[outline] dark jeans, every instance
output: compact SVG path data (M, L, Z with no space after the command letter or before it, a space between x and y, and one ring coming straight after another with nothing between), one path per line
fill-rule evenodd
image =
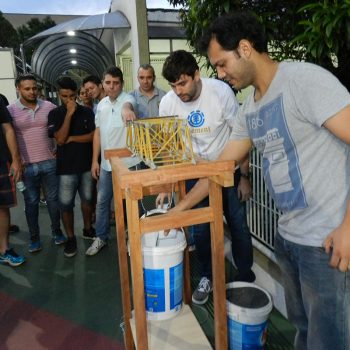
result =
M23 177L23 181L27 189L23 192L25 203L25 210L26 218L30 234L30 238L32 242L40 241L39 214L40 186L43 189L51 222L52 235L55 236L60 230L60 214L58 206L58 178L56 175L56 159L26 165Z
M246 216L245 202L240 202L237 195L237 185L240 177L239 173L235 175L235 186L231 187L223 188L223 208L225 217L231 233L233 259L238 270L238 274L241 280L245 280L245 276L251 277L251 268L253 264L253 252L251 236L247 225ZM206 223L192 226L192 230L196 248L197 257L200 264L201 276L211 279L212 275L211 264L211 252L210 229L210 224ZM186 181L186 191L188 192L195 184L198 181L195 179ZM205 207L209 205L209 199L208 197L195 206L195 208Z
M288 318L297 329L294 345L295 350L308 350L350 349L350 272L341 272L329 265L330 255L326 253L323 247L304 246L286 240L278 233L275 238L275 254L282 272Z

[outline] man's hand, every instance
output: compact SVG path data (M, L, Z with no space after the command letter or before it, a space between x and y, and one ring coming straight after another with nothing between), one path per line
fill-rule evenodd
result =
M134 120L138 118L137 117L133 108L131 104L129 103L125 103L122 108L121 114L122 116L123 121L125 125L129 122Z
M247 178L243 177L241 177L239 183L237 187L237 190L238 200L239 198L241 202L246 201L248 201L252 194L252 191L250 182Z
M21 159L14 159L11 164L10 169L10 175L12 175L14 179L15 182L17 182L21 179L22 175L22 164L20 160Z
M324 241L323 245L327 254L333 253L330 260L330 266L337 268L342 272L350 270L350 227L344 223L331 232Z
M100 166L98 162L93 162L92 164L91 171L92 177L97 180L99 179L100 173Z
M167 193L163 192L165 193L159 193L156 199L156 208L163 208L163 205L167 202L168 204L168 206L170 206L171 200L171 193ZM166 201L165 200L166 198L168 200Z
M75 100L73 99L72 99L68 101L67 102L66 106L67 110L67 114L72 115L73 115L77 108L77 104Z

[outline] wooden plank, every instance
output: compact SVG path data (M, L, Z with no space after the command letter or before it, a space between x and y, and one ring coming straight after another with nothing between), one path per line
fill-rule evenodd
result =
M201 223L210 222L214 220L213 208L207 207L203 207L205 208L200 208L177 212L178 211L170 211L164 214L156 216L147 217L140 219L140 228L142 233L152 232L156 231L188 226Z
M120 185L122 189L128 188L135 184L141 184L145 187L173 183L184 180L194 178L203 178L212 176L225 177L233 174L235 163L234 161L218 161L204 162L194 165L190 164L171 167L158 168L157 170L148 169L140 171L126 171L120 168L122 167L121 159L112 157L110 161L113 169L120 178Z
M184 302L189 305L193 304L192 303L192 292L190 280L190 275L191 277L190 270L189 249L188 245L186 248L184 252L184 294L183 292L184 298ZM185 181L181 181L179 184L179 198L180 200L184 198L186 194L186 192ZM185 226L186 237L188 237L188 230Z
M139 221L138 201L130 198L127 193L125 193L126 197L129 239L130 243L130 250L132 253L130 257L131 270L133 282L133 301L135 313L136 331L136 343L138 348L141 349L148 350L146 315L145 304L143 266L141 244L141 237ZM127 323L129 320L125 320Z
M148 335L148 348L154 350L192 350L196 349L201 350L210 350L212 348L192 311L188 305L183 305L182 309L178 315L172 319L160 321L147 321ZM130 321L133 334L135 334L135 323L133 318ZM146 347L138 347L137 350L142 350Z
M215 331L215 349L227 349L227 330L226 307L225 275L224 233L223 224L222 186L212 181L209 181L209 204L214 212L214 220L210 223L211 237L212 270L213 278L214 317L215 321L214 329Z
M119 149L106 149L104 152L104 157L109 160L113 157L120 157L118 158L128 157L132 156L132 152L129 149L125 148L121 148Z
M228 173L222 174L219 176L213 176L209 177L210 180L214 182L215 182L223 187L230 187L234 185L234 174L232 173L230 173L226 172Z
M116 230L117 246L119 265L119 269L121 288L122 303L123 307L123 312L125 323L124 345L127 350L134 350L134 344L130 325L128 321L131 317L130 283L127 256L126 237L124 220L123 199L123 194L121 189L118 184L117 177L113 176L112 179L113 184L114 200L116 220Z

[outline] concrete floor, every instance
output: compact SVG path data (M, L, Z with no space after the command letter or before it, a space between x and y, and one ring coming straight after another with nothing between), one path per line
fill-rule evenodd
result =
M121 327L123 321L120 291L119 271L116 250L115 229L111 226L111 239L108 246L102 249L98 255L91 257L85 256L85 251L92 242L82 239L82 222L79 205L75 206L76 216L75 227L78 244L78 253L74 258L68 258L63 255L63 246L57 246L52 242L47 207L40 207L40 221L43 250L32 254L27 251L29 238L24 212L23 200L21 194L18 195L19 205L11 210L12 223L20 226L20 232L10 236L10 245L20 254L24 254L27 260L24 265L14 268L0 264L0 350L54 350L58 349L93 350L102 350L123 349L123 333ZM292 341L295 332L289 323L275 309L270 316L268 343L266 349L279 349L288 350L293 348ZM214 344L213 309L212 296L205 307L194 306L193 310L209 340ZM194 288L198 280L198 265L192 252L191 254L192 287ZM227 262L227 281L232 279L234 272L231 265Z

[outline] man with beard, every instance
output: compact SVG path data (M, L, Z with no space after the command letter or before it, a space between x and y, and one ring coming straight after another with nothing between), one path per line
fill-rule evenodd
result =
M8 109L11 114L20 152L22 162L25 168L23 175L23 181L26 188L23 192L25 204L25 213L30 236L29 252L33 253L42 250L42 244L40 239L39 214L40 187L42 187L46 198L48 210L51 222L52 235L55 244L58 245L65 243L66 239L60 228L60 214L58 206L58 183L56 173L56 164L54 142L48 136L48 113L57 106L50 102L38 99L38 92L37 81L34 75L28 74L18 76L16 80L16 86L19 97L16 101L8 106Z
M188 121L194 154L206 160L216 160L229 140L232 125L238 110L238 103L232 90L229 85L216 79L201 78L198 65L193 55L183 50L178 50L170 54L164 64L162 74L168 81L172 89L161 101L159 109L160 115L176 115ZM253 263L253 254L251 237L246 220L245 201L249 199L251 192L249 180L248 159L240 168L235 170L234 179L235 186L223 188L223 209L231 233L233 258L238 271L235 281L253 282L256 274L251 270ZM192 296L192 301L197 304L204 304L208 300L209 294L212 289L211 249L210 236L210 225L207 223L193 226L192 231L198 259L200 263L201 279ZM197 183L197 179L185 181L187 193ZM201 207L208 206L208 196L196 206ZM158 197L157 204L162 205L162 199Z

